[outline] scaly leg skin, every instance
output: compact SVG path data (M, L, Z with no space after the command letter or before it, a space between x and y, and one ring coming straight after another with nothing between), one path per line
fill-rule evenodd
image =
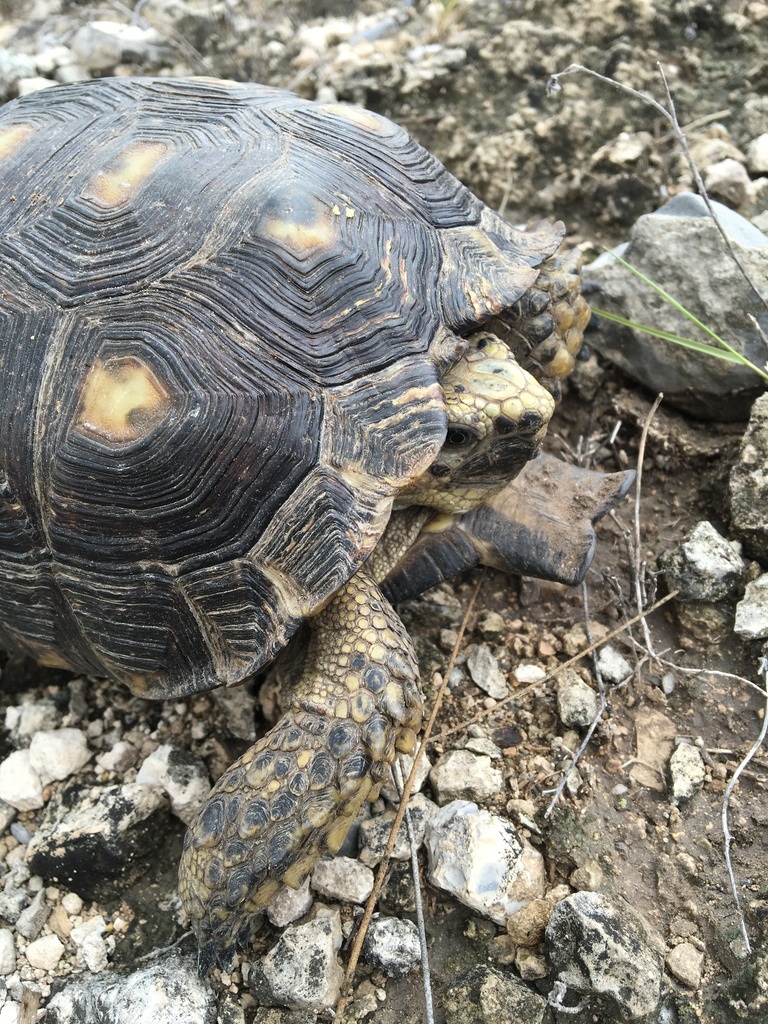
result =
M252 917L265 907L282 884L298 886L323 853L338 851L363 801L374 797L387 766L399 751L412 752L422 719L423 701L415 658L405 629L367 570L362 568L312 621L312 633L303 672L278 723L222 775L187 834L179 872L179 892L199 941L199 970L203 975L216 960L227 967L237 947L248 939Z

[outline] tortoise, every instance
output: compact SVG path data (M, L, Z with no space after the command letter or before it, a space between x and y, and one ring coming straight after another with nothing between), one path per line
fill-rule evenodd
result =
M591 555L592 524L629 485L534 461L564 377L572 366L589 312L579 289L578 254L556 255L565 231L560 223L514 229L477 199L401 128L372 112L345 105L313 103L278 89L212 79L114 78L58 87L11 102L0 111L0 319L0 648L28 654L42 663L120 680L141 697L167 699L239 683L272 662L307 621L312 635L281 720L221 777L186 837L179 889L199 941L201 970L228 961L281 883L298 885L324 851L337 851L362 802L374 796L396 751L413 751L424 703L411 643L385 592L406 597L478 560L554 578L581 578Z

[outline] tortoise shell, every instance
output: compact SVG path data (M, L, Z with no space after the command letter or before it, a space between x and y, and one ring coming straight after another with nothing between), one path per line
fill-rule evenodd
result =
M122 679L138 694L167 698L238 681L274 658L298 627L349 579L378 542L397 494L427 469L441 448L448 427L439 378L462 352L462 338L519 301L562 238L560 224L523 232L506 225L401 129L380 116L350 106L314 104L281 90L221 81L113 78L47 90L5 105L0 121L0 647L25 651L42 662Z

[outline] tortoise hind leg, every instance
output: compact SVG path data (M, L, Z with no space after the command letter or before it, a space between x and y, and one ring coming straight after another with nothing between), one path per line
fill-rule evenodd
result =
M180 894L199 941L199 967L202 974L217 960L226 965L249 930L251 917L265 907L282 883L298 886L324 852L338 850L361 804L372 795L397 750L412 751L421 721L423 702L415 659L405 629L367 571L362 569L339 591L325 609L312 620L312 633L303 672L291 695L283 718L222 775L187 834L179 872Z

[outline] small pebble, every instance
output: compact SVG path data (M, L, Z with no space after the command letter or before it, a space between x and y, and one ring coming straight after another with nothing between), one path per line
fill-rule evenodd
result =
M13 932L7 928L0 928L0 976L6 976L12 974L16 968L16 950Z
M44 804L42 783L39 776L30 763L30 753L27 748L13 752L0 763L0 798L17 810L23 811L41 808Z
M467 750L450 751L439 758L429 775L431 785L438 803L444 804L454 800L470 800L480 802L490 799L501 791L503 786L503 773L492 766L490 756L476 755Z
M79 729L62 728L38 732L32 739L29 750L31 767L36 771L43 784L56 780L64 780L84 766L92 756L85 736Z
M672 795L675 803L691 799L703 786L706 776L705 764L701 753L697 747L689 743L679 743L675 748L670 758L669 765L672 784Z
M357 860L345 857L336 857L320 860L313 871L311 878L311 888L327 898L353 903L363 903L371 893L374 881L373 871L368 867Z
M665 965L670 974L683 985L691 989L698 989L701 985L704 954L690 943L684 942L674 947L666 956Z
M381 917L373 921L367 933L364 945L364 954L368 963L384 971L390 978L403 978L420 962L420 947L417 927L413 922L397 918Z
M285 885L271 901L266 911L267 917L274 926L282 929L305 915L311 907L313 902L313 897L310 891L310 879L308 876L297 890Z
M55 969L66 948L55 934L49 934L35 940L27 946L25 952L26 958L31 967L47 971L51 971Z
M503 699L508 693L508 688L505 676L487 645L479 644L469 655L467 659L467 667L474 683L487 694L497 700Z
M517 666L514 670L514 676L518 683L523 684L531 684L544 679L547 673L541 666L523 663Z
M94 974L103 971L108 965L108 952L106 944L103 938L100 934L94 933L86 937L81 947L81 952L85 963L88 969Z
M598 666L605 682L616 685L627 679L632 673L632 668L623 656L614 648L610 646L605 646L598 652Z

